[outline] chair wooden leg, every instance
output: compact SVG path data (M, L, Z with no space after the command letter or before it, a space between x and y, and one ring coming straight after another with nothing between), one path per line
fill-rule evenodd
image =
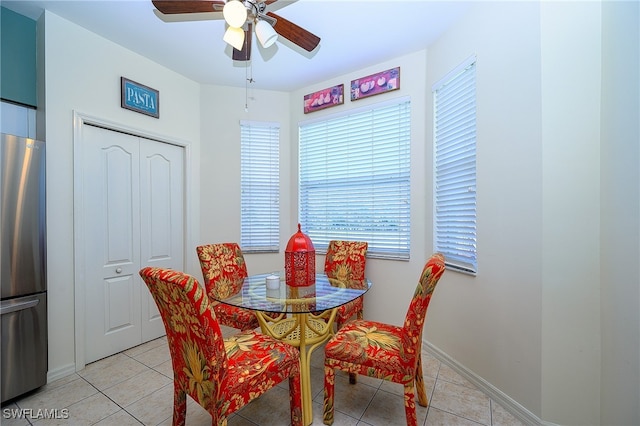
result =
M419 405L426 407L428 404L428 398L426 394L423 375L423 371L421 358L421 354L418 354L417 366L415 374L415 386L417 390L418 400Z
M324 385L324 396L323 419L323 423L327 425L332 425L334 421L334 402L335 380L335 372L333 368L325 366Z
M413 379L409 384L404 385L404 400L405 408L406 422L407 426L417 426L417 421L415 401L414 382Z
M174 380L174 398L173 415L173 419L172 426L184 426L186 419L186 392L176 384Z
M354 373L349 373L349 383L352 384L356 384L357 382L357 375Z

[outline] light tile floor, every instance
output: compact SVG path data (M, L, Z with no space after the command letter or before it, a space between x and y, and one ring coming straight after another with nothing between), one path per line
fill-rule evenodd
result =
M166 336L87 365L81 372L55 381L2 407L1 425L163 425L171 425L173 392L171 363ZM425 425L497 426L501 425L518 426L524 425L480 390L429 354L423 351L425 383L430 403L429 407L422 407L416 404L419 423ZM405 425L402 386L384 381L360 376L356 385L349 385L347 374L336 374L335 426L386 426ZM245 407L229 418L228 426L281 426L289 423L288 385L285 381ZM312 362L313 425L322 425L323 381L323 348L319 348L313 353ZM211 417L198 405L188 398L187 425L211 425ZM224 328L224 335L232 334L234 329Z

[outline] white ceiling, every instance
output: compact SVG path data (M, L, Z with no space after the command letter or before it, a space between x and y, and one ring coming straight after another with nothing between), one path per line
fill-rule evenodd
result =
M290 91L385 61L427 47L468 10L468 1L395 0L280 0L272 5L281 6L275 13L321 37L320 45L310 54L280 37L275 45L264 50L254 38L251 66L231 60L231 48L222 41L225 23L211 17L220 17L219 13L191 15L190 18L201 18L190 22L165 22L156 15L151 0L77 0L73 1L53 0L27 0L3 1L1 5L36 20L45 9L200 83L244 87L247 75L255 79L252 88Z

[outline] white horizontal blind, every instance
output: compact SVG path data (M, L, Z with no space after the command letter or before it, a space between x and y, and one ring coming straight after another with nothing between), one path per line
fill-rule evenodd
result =
M301 123L299 130L300 149L299 216L303 231L311 238L317 251L325 251L331 239L368 241L368 256L377 257L408 259L410 246L410 102L406 97L397 100L316 121Z
M279 252L279 123L241 121L241 247L244 252Z
M477 272L476 231L476 107L475 84L475 57L457 69L440 84L434 87L434 93L435 185L434 195L435 199L435 250L444 254L448 265L464 272L473 273Z

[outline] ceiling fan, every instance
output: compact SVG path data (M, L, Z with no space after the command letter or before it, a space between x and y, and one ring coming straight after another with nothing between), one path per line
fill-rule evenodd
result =
M233 46L232 60L247 61L251 59L251 46L252 34L254 30L259 40L264 47L270 47L279 35L309 52L313 51L319 44L321 38L267 9L276 9L292 3L292 1L264 0L152 0L153 4L162 15L194 14L200 14L212 12L223 12L212 14L211 19L225 19L229 25L225 33L224 40ZM186 16L184 20L190 20Z

